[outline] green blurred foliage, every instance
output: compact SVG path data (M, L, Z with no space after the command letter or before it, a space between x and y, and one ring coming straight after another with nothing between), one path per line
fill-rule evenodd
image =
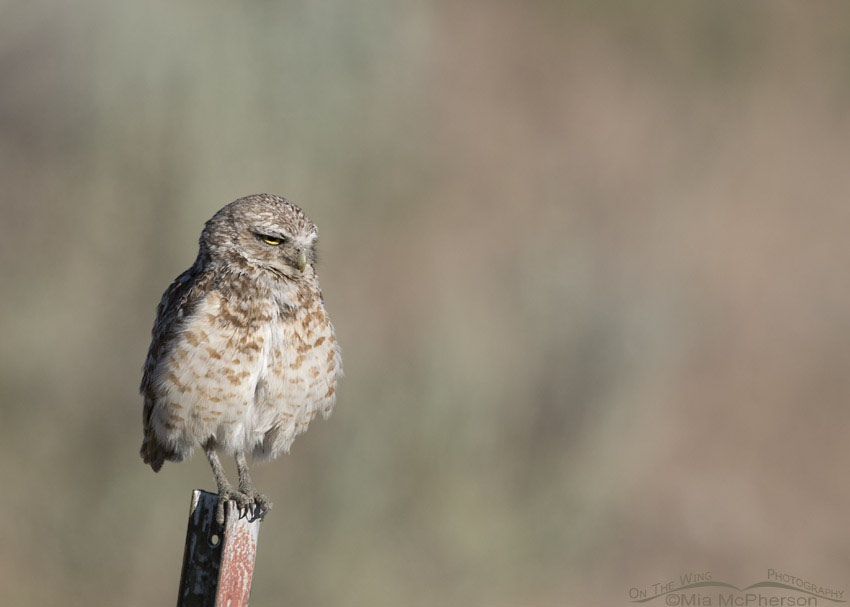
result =
M169 281L192 262L202 223L220 206L244 194L273 191L301 204L319 226L322 244L320 276L343 349L346 373L335 415L297 440L291 455L256 470L255 482L277 504L261 534L252 605L514 605L619 604L630 588L677 576L684 569L711 570L716 578L746 585L778 566L845 588L850 560L848 465L849 205L850 6L840 3L760 2L387 2L53 2L0 2L0 253L3 288L0 308L0 592L8 605L168 605L176 594L190 488L214 486L203 457L153 474L139 459L141 405L137 389L156 304Z

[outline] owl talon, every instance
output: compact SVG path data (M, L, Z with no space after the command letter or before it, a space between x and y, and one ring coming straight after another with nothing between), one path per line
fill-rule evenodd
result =
M216 522L221 526L225 525L226 515L226 504L229 500L229 498L224 496L220 496L219 499L216 510Z
M251 522L258 519L261 521L272 507L272 504L266 496L252 489L248 489L245 493L249 500L249 504L246 508L245 515Z
M264 495L257 492L254 496L255 503L261 512L260 517L264 516L273 506L272 502Z
M225 504L232 500L236 505L238 513L238 518L242 518L248 514L251 498L244 493L228 487L223 489L219 493L219 499L216 511L216 522L220 525L224 525L225 521Z

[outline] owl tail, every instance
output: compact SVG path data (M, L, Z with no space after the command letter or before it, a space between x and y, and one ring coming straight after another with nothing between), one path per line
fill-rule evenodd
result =
M166 454L161 450L151 436L145 436L140 450L140 454L144 462L145 463L150 465L154 472L157 472L161 469L166 458Z

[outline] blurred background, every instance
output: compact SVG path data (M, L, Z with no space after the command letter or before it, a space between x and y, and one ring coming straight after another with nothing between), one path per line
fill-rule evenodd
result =
M145 2L0 1L0 400L0 589L7 605L173 605L177 591L191 488L215 488L203 456L154 474L139 459L142 402L137 390L157 302L170 281L193 262L202 223L224 204L247 193L274 192L301 204L321 229L321 285L343 349L346 373L335 414L295 441L292 454L255 470L255 482L275 503L261 536L251 605L530 606L627 604L629 588L675 579L686 571L711 571L714 578L746 587L775 567L844 590L850 583L850 448L850 346L850 204L850 4L781 1L519 2L493 1Z

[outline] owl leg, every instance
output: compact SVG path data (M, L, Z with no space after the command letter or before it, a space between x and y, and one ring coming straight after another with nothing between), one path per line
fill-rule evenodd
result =
M248 497L253 504L259 509L258 517L262 518L271 509L272 504L266 496L256 491L253 486L244 452L241 451L236 453L236 459L239 481L239 491Z
M239 506L240 510L248 506L250 499L243 492L234 490L226 477L225 472L215 448L212 439L204 445L206 454L216 480L219 497L219 502L216 511L216 520L219 525L223 525L225 520L225 515L224 504L231 499L235 500Z

